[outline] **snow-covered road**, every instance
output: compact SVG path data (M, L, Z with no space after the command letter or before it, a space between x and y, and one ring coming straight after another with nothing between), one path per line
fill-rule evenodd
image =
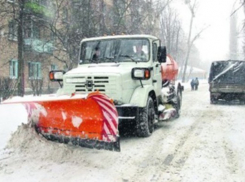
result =
M117 181L128 182L148 182L161 181L176 182L180 181L187 182L222 182L245 181L245 121L244 116L245 105L233 104L228 105L226 104L210 105L209 99L208 84L202 83L198 91L192 91L187 87L183 94L183 98L182 109L180 118L170 122L158 124L152 136L148 138L138 138L134 136L125 136L121 138L121 153L115 152L99 150L94 150L51 142L46 140L24 125L20 126L7 145L12 148L5 150L0 150L0 181L20 181L31 182L60 181L113 182ZM27 117L21 111L19 114L20 119L16 121L11 121L6 117L7 111L6 106L0 106L0 136L7 139L9 134L9 128L13 128L11 122L17 122L15 126ZM12 107L9 116L17 112ZM22 108L15 108L19 110Z

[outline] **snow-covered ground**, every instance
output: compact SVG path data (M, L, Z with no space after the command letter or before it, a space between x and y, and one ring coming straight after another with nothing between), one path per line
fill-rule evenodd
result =
M146 182L163 181L176 182L180 181L187 182L234 182L232 181L241 182L245 181L245 137L244 112L245 106L237 103L211 105L209 99L208 84L201 81L200 88L196 91L191 91L189 84L185 84L185 90L183 94L183 98L182 109L180 118L170 122L161 123L157 125L152 136L147 138L138 138L134 136L121 136L121 152L115 152L77 147L48 141L40 136L31 128L27 124L27 114L23 106L19 105L0 105L0 181L23 181L27 182L62 181L110 182L119 181L126 182L141 181Z

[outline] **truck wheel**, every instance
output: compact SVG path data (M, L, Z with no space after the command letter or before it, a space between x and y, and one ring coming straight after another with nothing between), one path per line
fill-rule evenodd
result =
M139 114L138 123L137 121L136 129L137 135L140 137L147 137L151 135L154 130L154 127L155 113L153 99L150 97L148 97L148 99L146 107L142 109L140 109Z
M216 104L217 102L217 98L216 98L212 95L210 95L210 100L211 104Z
M179 118L180 114L180 111L182 103L182 93L180 89L178 89L177 94L177 104L174 106L176 110L176 113L175 118Z

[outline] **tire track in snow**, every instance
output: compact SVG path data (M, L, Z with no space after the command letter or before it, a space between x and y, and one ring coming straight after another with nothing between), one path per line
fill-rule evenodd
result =
M161 171L163 171L156 175L153 175L153 177L150 181L179 181L181 180L181 176L180 174L181 170L184 166L186 161L189 157L190 154L195 147L195 143L198 143L199 137L198 137L201 133L206 123L205 121L205 117L209 114L209 111L207 107L205 107L206 102L203 106L198 113L197 111L198 107L196 106L199 106L201 101L200 98L188 99L189 98L193 96L193 92L187 92L188 95L187 95L188 102L183 102L183 107L184 112L182 112L183 114L186 110L184 117L190 118L195 120L194 121L187 131L181 136L180 137L173 152L169 154L168 155L165 159L160 167ZM202 94L206 97L207 97L207 94ZM189 107L189 110L185 109Z
M144 181L147 173L149 173L148 176L148 180L145 181L162 181L164 177L162 176L169 176L172 170L173 171L178 172L184 166L185 162L188 158L189 154L192 150L192 146L187 144L189 143L188 142L189 138L193 138L193 136L198 136L200 132L201 134L202 127L199 127L199 123L195 122L189 129L182 134L177 136L177 140L178 142L173 145L169 148L167 153L162 153L162 148L164 145L162 147L156 144L148 154L143 160L140 165L140 166L135 175L130 181ZM162 141L165 139L159 139L159 141L154 143L160 143L158 144L165 143ZM169 177L167 177L167 180L169 180ZM143 176L142 178L141 180L141 176Z
M165 171L157 181L166 181L164 180L171 181L181 181L182 175L181 177L180 173L186 162L189 158L189 156L192 151L196 146L196 145L200 139L199 136L201 133L205 124L207 123L203 122L202 121L202 116L198 117L197 118L197 119L185 134L178 142L175 149L174 153L170 154L172 156L172 160L170 161L165 160L163 163L162 171ZM168 173L168 175L165 174Z
M146 173L150 173L148 181L161 181L165 178L168 180L172 178L177 178L172 176L172 172L177 174L178 177L179 172L184 165L186 160L187 160L190 153L194 147L193 143L198 142L198 137L203 129L203 125L205 125L205 122L202 122L202 118L207 114L208 110L204 108L203 114L199 114L194 110L193 112L189 112L184 117L190 117L196 119L191 125L186 128L182 126L181 128L171 128L166 136L173 136L177 137L173 140L177 141L169 148L167 153L162 151L162 147L166 146L165 144L160 148L158 144L157 147L153 147L150 153L154 154L154 157L151 155L144 159L145 166L148 166L146 169L139 169L137 174L135 176L131 181L136 181L141 179L139 174L144 174L145 179ZM164 138L154 143L164 144L164 140L167 138ZM155 166L151 174L150 166ZM196 103L190 103L192 107L195 107ZM179 131L183 129L185 131ZM181 121L180 119L176 122ZM146 180L142 178L143 181Z
M191 127L182 126L178 127L178 123L182 121L182 116L180 118L170 122L164 123L155 131L151 137L147 138L141 138L134 147L139 149L143 148L144 153L139 152L135 154L137 158L132 162L127 161L126 163L129 164L131 163L131 166L133 166L134 175L130 178L131 177L127 177L128 181L146 181L145 176L148 176L148 180L152 181L159 178L159 172L156 168L162 169L162 166L164 166L167 160L170 159L169 164L171 161L171 154L176 154L174 153L178 148L182 148L185 140L187 140L189 135L197 128L198 122L192 123ZM189 103L189 101L184 98L183 101L183 109L180 115L183 115L186 112L193 118L197 117L198 115L196 111L192 112L188 112L190 107L193 108L199 104L194 102L199 99L192 100L193 103ZM177 143L170 144L166 144L167 140L166 139L170 137L174 136L174 140L179 142ZM187 91L188 97L192 96L193 93ZM166 152L165 146L169 147ZM194 134L198 136L198 132ZM125 161L124 158L121 162ZM188 104L188 107L184 106ZM147 140L147 143L143 142ZM140 167L134 167L138 165ZM123 139L122 142L123 144Z
M225 153L225 155L227 162L228 163L227 168L232 175L233 173L233 175L237 173L238 170L239 172L239 170L236 157L234 153L229 145L226 141L223 141L223 145Z
M235 145L234 147L232 141L231 142L229 138L233 133L233 127L237 127L235 126L236 124L240 125L240 119L236 118L238 116L234 116L235 110L240 110L241 113L244 112L244 106L241 106L241 107L230 109L229 107L225 108L227 109L227 111L225 115L226 121L225 119L222 123L223 132L226 133L228 133L228 136L224 137L223 142L223 147L225 155L226 167L230 174L230 175L234 180L235 181L242 181L240 176L244 176L243 171L240 164L242 160L240 159L239 154L239 149L236 149ZM236 131L236 134L240 136L239 133L239 131ZM239 129L243 131L244 127L243 127Z
M158 168L162 170L162 166L165 166L164 161L168 159L171 154L175 154L176 151L180 151L185 143L185 142L189 137L192 132L197 136L201 132L194 132L195 131L198 124L198 119L193 123L191 123L191 126L178 126L182 119L180 115L180 118L173 121L164 123L160 123L158 129L148 138L139 138L134 148L138 148L140 151L143 146L144 153L138 152L135 153L136 158L127 161L125 158L118 159L121 163L125 162L125 164L130 165L131 171L134 171L134 175L126 178L129 181L141 181L139 180L146 181L145 176L148 176L149 181L154 181L155 179L159 179L159 171L155 172L150 172ZM171 145L167 152L165 152L164 146L166 146L166 139L170 136L175 136L174 140L179 142ZM187 117L195 118L200 116L195 110L187 113ZM194 99L193 103L189 104L193 107L196 105L200 105L197 103L196 104ZM146 150L147 147L150 150ZM126 174L126 172L123 173ZM123 138L122 141L123 143Z

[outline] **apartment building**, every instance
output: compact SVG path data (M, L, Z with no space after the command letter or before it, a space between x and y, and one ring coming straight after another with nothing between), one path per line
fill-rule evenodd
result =
M22 26L23 36L23 51L22 51L24 63L24 80L23 84L25 89L26 94L35 92L33 91L37 89L43 92L48 92L58 88L57 83L52 83L49 81L48 74L50 70L59 69L64 69L62 63L55 58L55 44L53 34L48 28L48 15L44 14L42 10L46 9L50 5L50 1L44 0L29 0L25 5L25 10L23 13L23 22ZM19 11L18 13L19 6L16 0L6 0L8 1L1 0L2 5L1 9L0 28L0 79L9 78L12 82L11 86L13 90L17 90L17 82L19 73L18 48L18 31Z

